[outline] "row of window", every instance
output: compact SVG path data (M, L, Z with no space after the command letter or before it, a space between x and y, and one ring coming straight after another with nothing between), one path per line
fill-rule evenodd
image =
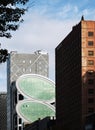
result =
M93 50L89 50L88 52L88 56L94 56L94 51ZM89 84L93 85L94 83L94 79L88 79L88 84ZM94 108L90 107L92 108L88 108L88 113L93 113L94 112ZM88 60L88 65L94 65L94 60ZM94 89L88 89L88 94L94 94ZM88 103L94 103L94 98L89 98L88 101ZM92 41L88 41L88 46L93 46L94 44L94 42ZM88 32L88 36L94 36L94 33L92 32ZM93 74L93 71L88 71L88 74L91 75Z
M89 50L88 52L88 56L94 56L94 51L93 50ZM88 65L94 65L94 60L88 60ZM92 41L88 41L88 46L93 46L94 44L94 42ZM95 34L92 32L88 32L88 36L93 36Z
M35 62L34 60L34 62L30 60L30 61L23 60L22 62L24 63L29 62L30 64ZM43 63L40 61L38 62L36 63L40 65Z
M93 46L94 44L94 42L92 41L88 41L88 46ZM94 36L94 32L88 32L88 36L90 37Z
M93 50L89 50L88 52L88 56L94 56L94 51ZM94 83L94 79L88 79L88 84L93 85ZM88 65L94 65L94 60L88 60ZM88 94L94 94L94 89L88 89ZM88 41L88 46L93 46L94 44L94 42L92 41ZM93 98L89 98L88 101L88 103L93 103L94 101L94 99ZM88 36L94 36L94 32L88 32ZM94 71L88 71L88 74L91 75L92 75ZM92 112L93 111L91 107L91 110L89 107L89 112Z
M44 68L39 66L37 69L37 71L42 71L43 69L46 73L48 70L47 68L42 69ZM22 71L24 72L28 71L27 70L26 68L22 68ZM30 72L32 72L32 69L30 67L28 70Z

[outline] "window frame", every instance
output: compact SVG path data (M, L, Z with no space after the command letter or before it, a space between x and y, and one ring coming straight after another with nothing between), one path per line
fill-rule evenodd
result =
M94 51L92 50L88 50L88 56L94 56Z
M88 70L87 73L89 75L93 75L94 74L94 70Z
M91 95L95 94L94 93L94 89L93 88L89 88L88 90L88 94Z
M88 98L88 103L92 103L90 104L94 103L94 98Z
M94 79L88 79L88 84L90 85L94 85Z
M90 37L94 36L94 32L92 31L88 31L88 36Z
M94 42L92 41L88 41L88 46L94 46Z
M94 108L93 107L89 107L88 109L88 113L93 113L94 112Z
M87 64L91 66L94 65L94 60L88 60L88 63Z

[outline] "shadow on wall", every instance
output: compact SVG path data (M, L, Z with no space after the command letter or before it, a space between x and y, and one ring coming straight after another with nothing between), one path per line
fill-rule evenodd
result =
M82 81L83 85L82 88L83 86L82 93L83 93L82 100L83 98L82 102L83 101L82 103L84 104L83 107L83 111L82 109L83 115L83 121L85 125L84 126L85 130L88 130L89 127L89 130L95 129L94 127L95 127L95 125L94 125L95 123L93 125L93 123L95 120L95 112L94 114L95 110L95 71L91 70L88 70L83 76Z

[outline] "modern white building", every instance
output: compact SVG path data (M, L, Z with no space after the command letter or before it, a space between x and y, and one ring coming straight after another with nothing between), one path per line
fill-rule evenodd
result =
M50 79L40 75L36 74L26 74L21 76L17 79L16 84L16 85L18 92L24 96L24 99L20 101L19 100L16 106L16 110L18 115L22 118L24 123L26 124L27 123L32 123L38 120L39 119L41 120L47 117L53 117L54 119L55 115L55 107L51 104L55 102L55 83L51 80Z
M49 58L48 53L40 51L41 50L36 51L35 53L31 54L26 54L22 53L20 54L16 52L11 52L9 55L9 57L7 61L7 130L22 130L23 128L23 123L21 117L20 119L16 112L16 105L18 102L18 101L23 99L23 98L22 94L19 93L16 88L16 81L21 75L26 74L37 74L42 75L46 77L48 77L49 73Z

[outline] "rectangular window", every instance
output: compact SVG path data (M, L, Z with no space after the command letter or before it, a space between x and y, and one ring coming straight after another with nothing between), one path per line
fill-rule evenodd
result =
M94 65L94 61L92 60L88 60L88 65Z
M93 85L94 83L94 79L88 79L88 84Z
M88 103L94 103L94 99L93 98L89 98L88 101Z
M94 89L88 89L88 94L94 94Z
M88 36L93 36L95 34L92 32L88 32Z
M94 45L93 41L88 41L88 46L93 46Z
M94 108L88 108L88 113L93 113L94 112Z
M15 95L15 99L14 97L15 103L17 103L17 90L14 95Z
M22 122L22 119L20 117L19 119L19 124L23 123Z
M22 130L21 126L19 126L19 130Z
M88 70L87 73L89 75L93 75L94 73L94 71L92 70Z
M15 127L17 124L17 117L16 115L14 119L15 121Z
M90 51L92 50L88 51L88 56L93 56L94 55L94 51Z
M23 100L24 98L22 94L19 94L19 100Z

